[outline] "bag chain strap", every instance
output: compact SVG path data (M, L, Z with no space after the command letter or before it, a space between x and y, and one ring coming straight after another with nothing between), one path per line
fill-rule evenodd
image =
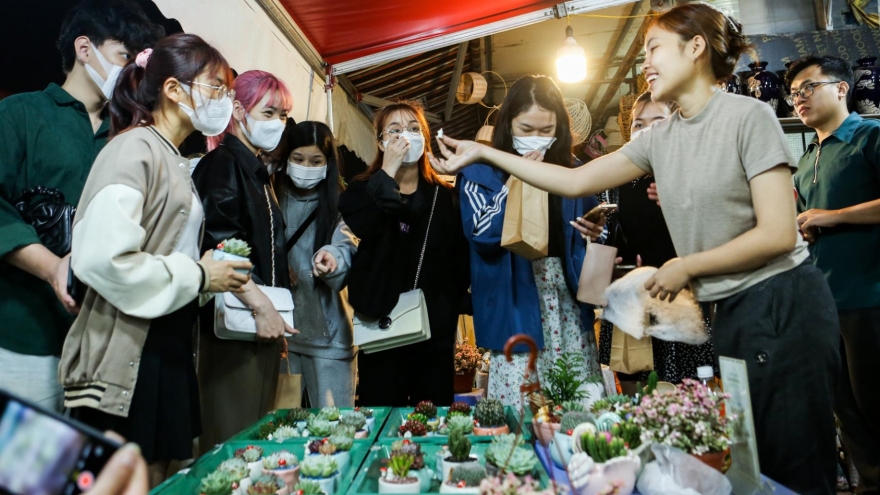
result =
M414 285L412 290L416 290L420 276L427 244L428 236L429 234L435 208L439 187L440 186L435 186L435 192L431 212L429 217L429 221L423 246L421 253Z
M268 189L268 185L264 185L264 190L270 217L270 239L271 251L272 287L276 287L276 283L275 276L276 278L275 261L275 247L274 224L274 216L270 199Z

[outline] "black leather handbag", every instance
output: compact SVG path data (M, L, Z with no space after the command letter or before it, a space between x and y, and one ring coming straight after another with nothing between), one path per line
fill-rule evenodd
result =
M72 228L76 207L66 202L63 193L58 189L38 186L23 192L21 196L13 202L14 206L24 220L33 226L42 244L57 256L62 257L69 253L71 249Z

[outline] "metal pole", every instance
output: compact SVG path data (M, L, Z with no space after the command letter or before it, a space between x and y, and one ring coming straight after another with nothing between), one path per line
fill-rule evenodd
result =
M332 102L332 90L335 85L335 78L332 74L332 66L325 63L325 85L324 87L327 99L327 115L326 122L331 131L334 131L333 115L332 111L333 107Z

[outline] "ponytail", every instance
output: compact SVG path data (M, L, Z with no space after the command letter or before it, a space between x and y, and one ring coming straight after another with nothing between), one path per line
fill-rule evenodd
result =
M109 106L111 121L111 131L114 135L123 130L139 125L148 126L153 124L152 108L154 108L157 95L145 94L142 83L146 73L146 69L131 61L120 72Z

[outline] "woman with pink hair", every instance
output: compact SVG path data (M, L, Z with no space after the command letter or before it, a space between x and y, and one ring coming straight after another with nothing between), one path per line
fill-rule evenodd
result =
M193 182L200 195L205 213L203 252L214 248L226 239L235 238L245 241L251 248L250 260L253 264L252 279L236 296L253 310L256 322L257 339L253 342L218 339L214 333L214 304L207 304L201 309L198 369L201 393L203 426L199 449L202 454L264 416L274 406L280 363L280 354L284 335L294 333L257 285L290 288L282 216L270 182L271 172L258 156L277 147L283 134L288 113L292 108L292 97L283 82L269 72L254 70L245 72L235 80L234 111L225 132L208 140L209 153L202 158L193 172Z

